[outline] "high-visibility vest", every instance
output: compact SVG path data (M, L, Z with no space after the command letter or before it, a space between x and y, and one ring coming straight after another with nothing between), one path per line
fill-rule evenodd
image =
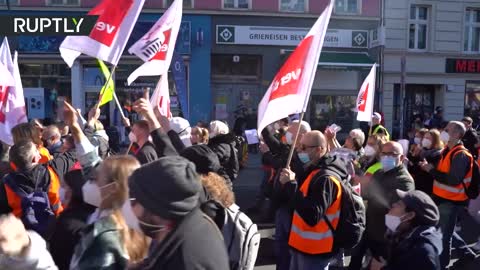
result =
M37 148L40 154L41 158L39 161L40 164L44 164L48 162L48 161L53 159L49 152L46 148L42 146L38 146Z
M380 162L378 162L374 164L367 169L365 173L366 176L371 176L376 172L381 169L382 169L382 163Z
M376 134L380 131L379 130L383 128L384 129L386 134L385 135L387 140L389 141L390 139L390 134L389 134L387 129L381 125L378 125L369 135L369 136L372 135Z
M332 252L334 240L333 234L323 217L314 227L309 225L301 218L299 214L295 211L293 216L291 229L289 237L289 245L299 251L309 254L323 254ZM334 176L329 176L330 180L334 182L338 190L336 198L332 205L327 208L325 215L329 220L333 228L336 229L339 221L340 216L342 188L340 182ZM304 196L308 196L307 195L311 181L320 170L315 170L309 174L309 175L302 185L300 189Z
M465 201L469 199L466 193L465 188L470 186L471 180L473 173L473 163L474 161L472 155L461 144L454 147L444 156L442 152L442 157L438 164L436 169L440 172L445 173L449 173L451 167L452 153L455 153L455 155L462 152L469 157L470 163L470 167L463 179L465 186L461 183L457 185L448 185L434 180L433 187L433 194L441 198L453 201Z
M52 210L55 214L57 216L63 211L63 207L60 200L59 190L60 186L60 181L58 176L56 172L49 166L47 166L50 177L50 182L49 189L47 193ZM12 212L16 217L21 218L22 214L22 206L21 204L22 200L21 196L12 190L8 185L4 183L4 185L7 197L8 204L12 211Z

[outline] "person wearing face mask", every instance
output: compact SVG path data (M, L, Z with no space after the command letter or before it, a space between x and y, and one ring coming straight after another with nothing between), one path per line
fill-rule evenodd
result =
M341 206L339 198L342 192L341 182L348 177L346 162L338 157L328 155L326 138L321 131L312 131L306 133L300 142L301 152L298 153L301 159L307 162L304 175L308 177L298 176L289 169L283 169L280 176L280 181L289 192L294 211L288 243L291 249L291 260L289 270L295 270L328 269L330 262L340 252L333 247L334 237L323 217L325 215L339 215ZM326 236L309 238L304 236L317 234ZM334 219L331 224L335 228L337 224Z
M129 269L140 270L161 269L165 270L194 269L218 270L229 269L228 257L221 233L214 222L202 212L199 206L199 195L201 188L201 183L195 169L194 164L179 156L167 156L159 159L136 170L129 178L130 200L130 207L124 210L125 216L134 217L127 219L127 224L133 228L139 229L156 242L148 257L142 262Z
M469 151L463 146L462 139L466 131L465 125L461 122L455 121L450 121L439 137L446 145L441 154L441 158L437 165L432 164L425 160L420 162L419 166L434 177L433 188L433 198L440 210L440 219L439 226L443 235L443 245L444 249L441 256L441 263L442 269L446 268L450 261L452 240L452 236L454 236L457 244L461 247L461 255L459 260L454 265L461 266L468 264L475 259L476 254L469 248L458 234L454 235L455 227L459 213L468 205L469 199L464 190L470 185L470 180L473 173L473 162L475 162Z
M52 156L61 153L62 143L60 131L58 127L54 125L49 125L51 126L48 126L44 129L42 137L45 143L44 144Z
M149 123L145 120L140 120L135 122L132 128L132 130L129 134L129 138L131 142L138 143L139 149L135 154L135 156L139 162L143 165L151 162L157 159L158 155L154 145L149 139L150 134L149 133Z
M373 256L379 258L381 257L386 258L386 243L384 236L386 229L384 221L384 217L388 210L390 205L398 200L396 189L407 191L414 190L414 182L411 176L403 165L404 156L402 145L397 142L390 141L384 144L380 152L380 161L382 165L382 169L377 171L373 176L369 184L362 188L362 197L368 201L368 205L366 215L366 230L365 234L367 246L371 251Z
M275 216L276 233L275 240L276 266L278 270L288 270L290 266L290 250L288 242L291 225L293 210L291 206L288 192L278 180L281 171L286 165L290 149L294 148L292 159L290 166L291 170L300 178L303 178L304 170L304 166L309 163L308 156L306 159L305 155L300 155L301 150L301 146L300 142L305 134L311 131L310 125L305 121L293 120L287 130L285 136L286 143L283 143L279 140L266 128L262 131L262 136L270 151L264 155L264 161L268 161L268 165L272 170L266 183L264 189L269 192L273 204L276 209ZM295 142L294 136L298 133L298 138Z
M394 203L385 217L385 225L388 227L386 236L389 241L389 254L385 261L380 261L374 258L371 264L370 270L433 270L440 269L440 261L439 256L442 251L442 234L435 228L439 221L440 216L438 208L430 197L425 193L417 190L406 192L398 190L397 193L400 200Z
M432 164L437 164L440 159L441 155L441 151L443 147L443 144L440 140L440 134L438 130L432 129L425 133L421 143L421 147L417 147L417 148L409 157L408 169L414 179L415 183L415 188L424 192L430 195L432 194L433 184L434 179L432 175L425 171L419 166L419 162L425 159Z

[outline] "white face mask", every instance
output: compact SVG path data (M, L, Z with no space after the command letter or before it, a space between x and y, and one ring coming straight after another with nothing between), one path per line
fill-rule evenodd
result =
M414 143L418 145L421 144L422 140L421 138L415 137L414 139Z
M385 224L388 229L393 232L397 232L396 231L398 227L402 222L401 223L401 218L399 217L388 214L385 217Z
M131 202L130 199L127 199L125 203L123 205L121 210L122 212L122 214L128 227L139 232L142 232L141 228L140 230L139 222L137 217L134 213L131 206Z
M365 150L365 156L370 157L374 156L376 155L376 151L375 148L371 147L373 146L367 145L364 150Z
M449 142L450 138L449 134L445 131L442 131L440 135L440 140L446 144Z
M430 148L432 145L432 141L428 139L423 139L422 142L422 147L426 148Z
M130 132L128 136L130 142L132 143L136 143L137 141L137 139L134 133L132 132Z
M293 134L290 132L286 132L285 136L287 144L290 145L294 144L293 143Z
M84 202L96 207L99 207L102 201L101 196L100 189L97 184L89 180L82 186L82 190L83 198Z

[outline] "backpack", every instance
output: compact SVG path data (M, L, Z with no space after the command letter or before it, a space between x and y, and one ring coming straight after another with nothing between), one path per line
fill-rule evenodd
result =
M331 223L324 213L324 218L331 231L333 232L334 241L333 248L334 250L345 249L352 249L360 242L365 231L366 225L366 209L362 198L353 188L349 182L349 179L340 179L340 183L342 191L341 200L341 205L339 221L335 230ZM330 176L333 177L338 180L337 176Z
M462 179L462 184L464 188L465 192L465 193L469 199L475 199L479 196L480 190L480 168L476 160L473 160L472 178L471 179L470 185L467 187L464 181ZM462 148L459 150L457 150L451 154L450 159L451 162L455 154L459 151L466 151L470 153L466 148ZM473 159L473 154L472 157Z
M240 211L239 206L234 204L228 208L225 208L226 213L225 222L222 231L224 238L230 263L230 270L253 270L257 258L261 236L258 231L257 227L247 215Z
M49 237L55 223L56 217L53 211L49 200L48 193L43 190L48 190L48 186L39 186L38 181L32 193L27 193L16 184L13 178L8 174L4 179L4 183L16 193L21 199L22 216L20 218L27 230L32 230L36 232L46 239Z

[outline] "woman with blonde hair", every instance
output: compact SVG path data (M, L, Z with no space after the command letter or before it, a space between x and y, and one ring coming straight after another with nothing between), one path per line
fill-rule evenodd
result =
M45 163L52 159L52 157L47 149L43 146L41 129L34 123L21 123L12 128L12 132L13 140L14 144L22 140L29 140L33 142L37 147L41 156L39 163Z
M208 144L209 138L209 134L208 129L196 126L197 127L192 128L191 135L191 139L192 145L203 144Z

